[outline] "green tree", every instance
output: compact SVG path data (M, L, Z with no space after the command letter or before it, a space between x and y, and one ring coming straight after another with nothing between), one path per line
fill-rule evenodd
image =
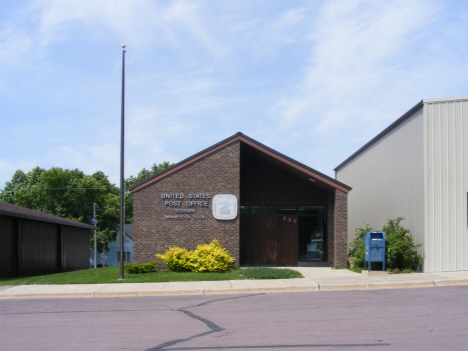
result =
M6 182L4 189L0 190L0 200L31 209L89 224L88 218L93 216L93 203L97 204L96 216L99 222L97 226L101 229L97 232L97 248L99 252L109 251L108 242L114 241L116 237L116 228L120 221L120 189L111 183L106 175L101 170L89 176L77 169L72 170L55 167L48 170L37 167L26 173L17 169L10 182ZM151 176L166 169L172 165L167 160L159 164L153 164L150 170L143 168L136 177L130 176L125 182L126 197L125 202L125 223L133 223L133 194L129 191L130 187ZM90 238L90 246L94 249L94 238L92 232Z
M14 174L11 181L10 182L6 182L4 189L0 191L0 200L3 201L10 203L14 203L15 191L17 188L26 182L26 175L23 171L19 170L17 170Z
M132 176L126 179L125 184L126 197L125 200L125 219L126 223L133 223L133 193L129 189L131 187L155 174L160 172L174 165L167 161L163 161L162 163L158 164L154 163L150 170L144 168L140 171L136 177Z
M97 234L99 242L106 242L115 240L116 232L116 227L119 221L119 189L111 183L103 172L97 172L90 176L85 174L77 169L71 170L55 167L48 170L37 167L26 173L19 170L14 173L11 181L6 183L5 188L0 191L0 200L39 211L89 224L88 218L93 216L93 203L97 203L98 209L97 214L99 230ZM107 251L109 247L105 244L98 247L99 252ZM90 237L91 247L95 247L92 233Z

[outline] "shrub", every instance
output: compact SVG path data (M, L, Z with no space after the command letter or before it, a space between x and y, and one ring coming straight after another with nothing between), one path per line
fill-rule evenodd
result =
M135 274L139 274L150 273L156 271L159 263L160 262L154 261L150 262L144 263L143 264L129 263L126 262L124 265L125 270L129 273Z
M404 228L400 223L403 219L401 216L396 219L389 219L382 229L386 237L386 268L389 270L403 271L416 270L421 261L421 257L415 249L423 244L415 245L409 230ZM367 231L376 231L366 223L365 228L357 228L353 239L350 243L350 247L349 256L355 258L354 267L364 267L365 259L365 235Z
M156 257L162 259L166 264L169 270L177 272L190 271L190 264L191 256L189 252L184 248L174 246L169 248L165 254L156 254Z
M209 244L198 245L196 249L190 252L183 248L176 247L172 247L164 254L158 254L155 256L163 260L171 271L182 271L205 272L224 272L232 268L232 264L236 259L228 254L230 253L225 249L221 247L218 240L215 239Z
M421 256L417 253L416 248L421 246L423 244L415 245L408 229L403 228L400 223L404 218L400 217L394 220L388 220L387 224L383 228L383 230L386 234L386 246L387 250L386 255L386 264L389 269L394 269L403 270L407 269L416 270L421 262Z
M365 236L367 232L376 231L367 224L369 223L365 223L365 228L358 227L355 231L355 235L353 239L350 243L349 257L355 258L354 265L356 267L364 267L365 257Z
M224 272L232 268L232 265L235 260L235 258L229 255L229 253L226 249L221 247L218 240L215 239L209 244L198 245L196 249L190 253L191 258L190 269L195 272Z
M303 278L303 275L299 272L294 270L286 269L280 269L259 267L257 268L247 268L241 270L241 274L248 279L278 279L299 278Z

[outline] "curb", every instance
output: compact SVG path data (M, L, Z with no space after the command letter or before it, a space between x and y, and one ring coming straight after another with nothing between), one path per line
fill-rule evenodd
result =
M45 292L7 293L8 289L0 291L0 300L5 299L27 299L50 298L75 298L128 297L195 295L237 294L258 293L308 292L332 291L367 290L390 289L422 288L431 287L438 287L464 285L468 285L468 279L452 279L448 280L414 281L398 282L352 283L348 284L318 283L311 281L307 285L303 285L260 287L244 287L220 289L201 288L164 290L139 290L115 291L101 291L102 287L96 290L89 291L73 292Z

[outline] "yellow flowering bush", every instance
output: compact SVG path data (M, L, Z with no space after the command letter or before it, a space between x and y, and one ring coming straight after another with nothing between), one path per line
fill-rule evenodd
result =
M173 246L168 249L164 254L156 254L155 256L163 260L171 271L190 271L190 261L191 259L190 252L183 248Z
M196 249L190 253L191 257L191 270L195 272L223 272L229 270L235 260L235 258L229 255L229 253L226 249L221 247L218 240L215 239L209 244L198 245Z
M155 256L163 260L171 271L187 271L189 270L195 272L224 272L230 269L235 260L226 249L221 247L218 240L215 239L209 244L198 245L196 249L190 252L183 248L175 247L171 247L164 255L158 254Z

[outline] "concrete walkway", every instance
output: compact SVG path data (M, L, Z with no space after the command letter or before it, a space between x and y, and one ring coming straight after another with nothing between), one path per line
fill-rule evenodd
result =
M90 284L62 285L40 285L0 286L0 299L35 298L62 298L95 297L144 296L179 295L196 294L200 295L284 292L344 290L383 289L392 289L422 287L431 287L457 285L468 285L468 271L425 273L397 274L389 275L366 275L344 270L336 270L329 268L314 268L290 267L303 273L304 278L288 279L262 280L201 281L195 282L138 283Z

